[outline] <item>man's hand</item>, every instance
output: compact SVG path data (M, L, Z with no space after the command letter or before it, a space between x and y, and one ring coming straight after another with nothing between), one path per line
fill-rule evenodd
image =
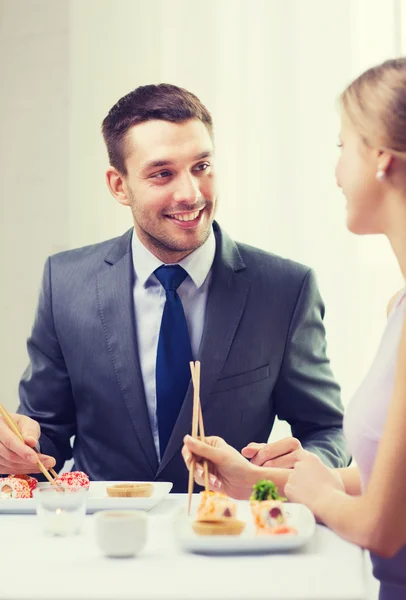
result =
M11 415L21 432L25 441L25 445L8 426L0 416L0 475L37 473L35 472L41 472L37 465L39 459L47 469L55 466L55 458L37 453L33 450L39 439L40 435L40 427L38 423L32 419L26 416L18 414Z
M250 460L252 464L264 467L292 469L298 460L303 460L309 452L303 449L299 440L292 437L288 437L270 444L252 442L241 451L242 455Z

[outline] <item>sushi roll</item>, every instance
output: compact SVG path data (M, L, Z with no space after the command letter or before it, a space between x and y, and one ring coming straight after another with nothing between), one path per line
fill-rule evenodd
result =
M255 525L257 529L273 529L281 525L286 525L286 518L283 511L282 502L271 500L266 500L259 502L251 503L251 508L254 519Z
M88 475L83 472L79 471L68 472L61 475L57 481L61 483L70 487L77 488L83 488L88 489L90 485L90 481Z
M37 479L28 475L15 475L11 476L11 477L25 481L26 481L29 487L30 491L30 497L33 497L33 491L36 487L38 483Z
M287 517L284 511L283 503L285 499L278 494L278 489L272 481L263 480L254 485L250 500L250 504L256 530L257 534L269 534L273 535L288 534L297 534L297 530L289 525L287 521Z
M10 477L0 479L0 499L15 499L30 498L31 494L29 485L25 480L18 478Z
M192 528L197 535L240 535L245 527L245 523L236 518L236 504L229 499L225 494L209 491L203 491L201 494L201 501L197 513L196 520L192 522Z
M221 493L208 491L203 491L201 494L201 502L197 511L196 521L201 521L216 522L225 521L236 517L236 504L229 499L226 495Z

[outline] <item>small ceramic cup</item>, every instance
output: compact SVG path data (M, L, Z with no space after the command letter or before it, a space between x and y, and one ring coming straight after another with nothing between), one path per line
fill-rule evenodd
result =
M131 557L140 553L143 549L146 543L147 537L147 515L144 511L130 510L107 510L95 513L95 532L97 545L106 556L113 557Z

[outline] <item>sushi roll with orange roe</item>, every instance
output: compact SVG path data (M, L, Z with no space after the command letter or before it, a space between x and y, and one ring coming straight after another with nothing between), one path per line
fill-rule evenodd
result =
M197 511L196 521L207 521L212 522L225 521L231 518L236 518L236 504L229 499L226 495L218 492L208 491L203 491L201 494L201 502Z
M197 511L196 520L192 522L192 527L195 533L199 535L240 535L246 524L236 518L236 504L229 499L225 494L209 491L203 491L200 496L201 501Z

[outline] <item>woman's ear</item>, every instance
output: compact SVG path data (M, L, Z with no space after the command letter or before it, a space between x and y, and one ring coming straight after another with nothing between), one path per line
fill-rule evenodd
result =
M393 160L393 155L389 152L385 150L378 150L377 155L377 173L382 173L384 178L388 173Z

